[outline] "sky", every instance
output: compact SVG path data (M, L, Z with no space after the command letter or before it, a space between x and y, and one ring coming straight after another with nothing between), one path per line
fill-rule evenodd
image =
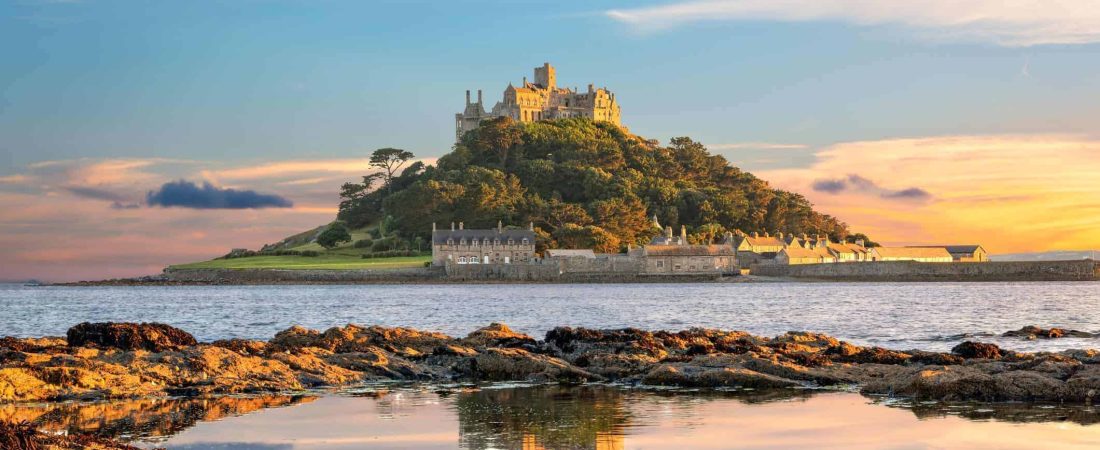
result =
M453 114L462 110L465 90L483 89L489 105L545 61L556 65L560 86L607 86L623 106L623 123L634 133L661 140L688 135L777 187L802 193L820 208L886 244L980 243L993 253L1100 248L1100 2L1059 0L914 0L903 2L856 0L574 1L437 1L241 0L216 1L0 0L0 245L0 280L38 279L62 281L158 273L165 265L210 258L234 248L254 248L330 221L335 213L339 185L368 173L366 157L375 148L403 147L430 163L453 144Z

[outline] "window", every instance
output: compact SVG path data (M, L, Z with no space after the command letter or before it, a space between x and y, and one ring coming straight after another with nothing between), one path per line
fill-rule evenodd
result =
M463 238L460 240L460 244L462 245L466 245L467 243L465 238Z
M466 258L464 257L459 257L459 263L461 264L465 264L466 262Z
M483 241L483 245L487 246L491 245L489 244L489 240L488 238L484 238Z
M454 243L453 239L452 238L448 238L447 241L447 245L453 245Z
M507 242L509 246L510 245L514 245L514 240L511 238L509 238Z
M494 245L499 246L500 244L500 240L499 238L495 238L494 241Z
M474 246L478 246L479 241L477 239L473 239L472 241L472 245Z
M659 268L663 268L664 266L664 261L656 261L656 267Z
M682 270L682 266L678 264L674 266L674 270Z
M527 245L529 242L528 238L523 238L522 240L522 244L525 245Z

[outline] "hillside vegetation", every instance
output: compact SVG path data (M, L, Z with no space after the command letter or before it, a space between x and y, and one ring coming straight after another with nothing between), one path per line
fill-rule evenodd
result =
M534 223L540 248L587 247L614 253L629 245L645 244L660 231L653 226L654 214L662 225L686 225L692 242L709 242L732 230L824 234L841 241L850 233L846 224L831 216L814 211L811 204L799 194L771 188L768 183L732 165L722 156L711 155L703 145L685 137L673 138L667 146L628 133L613 125L580 118L524 123L502 118L485 122L479 129L467 133L434 167L416 163L396 172L413 155L396 149L381 149L387 158L378 157L382 173L364 177L363 182L344 184L338 219L355 228L379 223L409 242L427 240L434 223L447 228L453 222L464 222L467 228L491 228L499 222L520 226Z

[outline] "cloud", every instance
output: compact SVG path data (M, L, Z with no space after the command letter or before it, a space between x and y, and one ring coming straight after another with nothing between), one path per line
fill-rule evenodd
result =
M846 178L832 179L823 179L815 180L811 186L814 191L836 195L848 191L874 195L884 199L891 199L925 201L929 200L933 197L928 191L915 187L898 190L892 190L882 187L876 182L856 174L849 174Z
M62 189L77 196L85 198L100 200L110 201L118 203L126 200L124 196L107 190L95 188L78 186L64 186Z
M149 206L176 207L199 209L252 209L273 207L278 208L288 208L294 206L291 201L281 196L272 194L263 194L250 190L225 189L216 187L206 181L200 186L195 183L181 179L177 181L165 183L158 190L147 192L146 201Z
M657 6L610 10L604 13L612 19L645 30L659 30L696 22L720 21L839 22L864 27L902 27L929 39L990 42L1006 46L1028 46L1048 44L1083 44L1100 42L1100 10L1093 0L917 0L905 1L827 0L705 0L701 1L683 1Z
M1095 182L1100 169L1100 140L1075 135L1012 135L970 136L962 135L838 143L818 152L814 161L805 167L758 171L754 173L779 188L803 193L818 209L843 219L853 230L868 233L874 240L891 244L979 243L994 253L1100 248L1100 183ZM882 187L887 181L890 186L916 186L920 188L890 189ZM857 177L852 177L852 167L860 167Z

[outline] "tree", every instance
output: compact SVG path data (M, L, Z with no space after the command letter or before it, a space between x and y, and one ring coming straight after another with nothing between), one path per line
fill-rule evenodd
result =
M414 157L414 154L405 150L393 148L383 148L375 150L371 155L370 160L370 166L383 170L387 190L395 175L406 162Z
M332 224L318 236L317 241L318 244L327 249L331 249L336 247L341 243L351 241L351 236L347 228L343 222L337 221Z
M880 246L881 245L871 240L868 236L863 233L853 233L855 234L848 235L845 242L851 243L855 243L858 241L862 240L865 247L867 248L871 248Z

